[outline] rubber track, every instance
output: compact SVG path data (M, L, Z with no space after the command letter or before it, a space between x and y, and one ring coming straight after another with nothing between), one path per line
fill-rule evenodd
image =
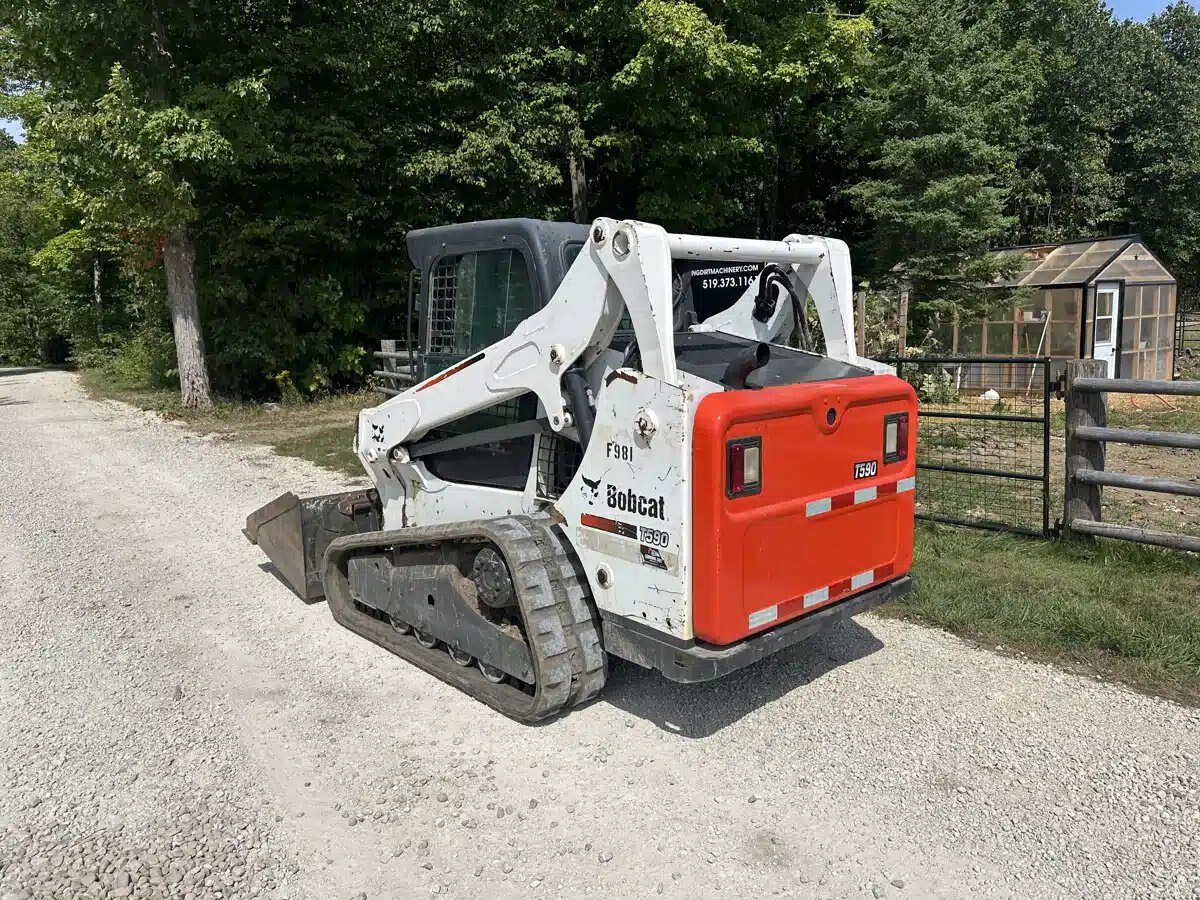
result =
M570 545L549 514L539 513L482 521L367 533L339 538L330 544L323 561L324 590L333 616L342 625L516 720L535 723L592 698L603 688L607 673L607 658L602 646L599 619L592 602L590 592ZM347 560L357 553L435 545L450 541L491 542L501 551L512 576L537 682L532 696L513 686L492 684L474 667L459 667L442 648L424 649L410 635L400 636L387 624L358 609L352 599L347 576Z

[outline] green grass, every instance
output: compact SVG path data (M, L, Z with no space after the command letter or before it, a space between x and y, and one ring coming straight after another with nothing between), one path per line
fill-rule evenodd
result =
M80 382L88 393L95 398L117 400L140 408L166 413L178 412L181 408L180 400L178 391L148 387L131 383L111 375L98 368L79 370Z
M918 528L914 568L915 592L910 598L885 608L883 614L911 619L955 633L978 643L1122 681L1138 689L1200 706L1200 565L1194 557L1132 545L1102 542L1090 546L1052 543L1011 536L921 524Z
M280 455L304 459L323 467L350 475L363 475L363 465L352 450L353 424L342 426L330 426L305 434L283 439L274 445L275 452Z

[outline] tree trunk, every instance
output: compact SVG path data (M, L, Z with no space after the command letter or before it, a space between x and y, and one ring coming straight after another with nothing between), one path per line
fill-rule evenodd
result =
M572 197L572 208L573 218L576 223L586 223L588 219L588 206L585 161L573 153L569 158L569 173Z
M206 361L202 328L199 314L195 275L195 242L187 226L180 225L170 231L163 252L164 263L167 282L167 296L172 322L183 406L190 409L211 407L213 402Z
M95 308L95 320L97 340L102 340L102 303L101 280L101 263L98 255L93 259L93 292Z

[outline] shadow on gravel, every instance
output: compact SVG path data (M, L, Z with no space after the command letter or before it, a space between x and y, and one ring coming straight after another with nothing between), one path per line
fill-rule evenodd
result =
M17 400L7 396L0 396L0 406L7 406L26 405L29 401Z
M48 371L53 371L55 367L20 367L10 368L0 367L0 378L11 376L16 376L36 373Z
M259 569L265 573L272 575L280 584L284 586L293 597L297 596L283 576L273 564L269 562L259 563ZM325 602L323 597L318 597L311 600L297 597L297 598L307 605L311 605Z
M800 691L839 666L865 658L884 647L871 631L850 619L774 656L713 682L687 685L670 682L657 673L611 657L608 683L597 701L607 702L632 715L653 723L664 730L690 738L707 737L736 722L761 707L795 691Z

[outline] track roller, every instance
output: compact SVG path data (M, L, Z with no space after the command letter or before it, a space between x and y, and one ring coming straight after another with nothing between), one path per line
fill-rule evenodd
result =
M452 647L447 647L448 654L453 662L458 665L464 667L469 667L476 661L474 657L468 653Z
M418 629L414 629L414 633L417 643L421 646L427 649L434 649L440 644L440 640L435 636L429 632Z
M486 680L493 684L503 684L507 679L507 674L502 670L479 661L479 669Z

